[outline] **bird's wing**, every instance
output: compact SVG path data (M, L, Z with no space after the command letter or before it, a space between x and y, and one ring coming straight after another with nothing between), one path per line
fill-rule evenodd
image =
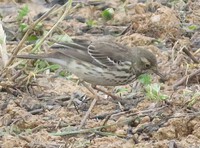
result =
M53 49L53 50L61 53L69 57L70 57L81 60L89 62L91 62L92 59L91 58L87 53L87 46L80 45L75 43L67 43L65 44L61 43L58 43L54 44L52 47L51 45L51 49Z
M100 64L107 67L110 67L121 64L126 61L130 61L129 60L126 55L128 54L130 49L121 45L117 43L109 42L105 42L101 41L99 42L95 42L91 43L88 47L88 52L93 59Z
M86 44L69 43L63 44L56 44L52 46L52 49L65 55L76 59L91 63L97 66L110 67L112 67L120 64L128 60L126 55L130 52L127 51L130 50L130 49L119 44L113 42L101 41L98 41L94 42Z
M102 65L95 61L90 55L89 53L88 55L88 49L89 43L83 43L79 44L75 43L57 43L50 47L54 50L52 51L58 52L68 57L70 57L78 60L81 61L87 62L93 64L97 66L102 66Z

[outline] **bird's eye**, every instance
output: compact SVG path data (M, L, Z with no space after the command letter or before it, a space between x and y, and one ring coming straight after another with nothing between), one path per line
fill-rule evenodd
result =
M145 66L146 68L150 68L151 65L148 63L146 63Z

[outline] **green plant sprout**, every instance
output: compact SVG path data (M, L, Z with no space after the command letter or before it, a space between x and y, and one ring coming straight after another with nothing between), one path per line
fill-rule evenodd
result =
M23 18L28 15L29 11L29 9L27 5L25 5L25 6L21 8L18 12L17 20L20 21L22 21Z
M103 19L107 21L112 19L114 15L114 9L112 8L108 8L104 10L101 14Z
M169 96L162 93L161 92L160 87L161 89L161 84L157 83L152 84L152 80L150 75L146 74L142 74L144 75L139 76L139 80L144 86L145 94L147 97L148 98L152 100L156 100L161 101L165 100L169 98Z

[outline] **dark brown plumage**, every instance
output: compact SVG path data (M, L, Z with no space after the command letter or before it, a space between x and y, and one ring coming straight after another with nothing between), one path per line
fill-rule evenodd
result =
M108 41L102 41L98 40L89 44L80 44L74 43L60 44L56 44L52 46L53 52L36 55L18 55L17 58L34 59L41 59L46 60L50 62L56 63L61 65L71 72L78 76L80 79L95 85L110 86L114 86L127 84L135 80L137 76L150 70L160 75L157 70L157 61L155 55L149 51L145 49L135 47L133 48L126 47L120 44L114 42Z

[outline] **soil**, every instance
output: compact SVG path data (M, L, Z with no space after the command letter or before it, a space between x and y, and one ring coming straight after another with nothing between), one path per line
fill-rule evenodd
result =
M82 128L79 127L95 96L83 85L75 75L67 72L61 68L54 69L55 65L43 61L14 59L9 65L5 66L4 56L1 50L0 67L0 147L5 148L21 147L26 148L65 148L150 148L200 148L200 142L200 54L200 20L199 16L200 12L200 1L196 0L148 1L127 0L125 1L118 0L112 1L89 1L81 0L73 2L69 12L44 41L41 47L36 54L50 52L49 45L56 41L61 42L65 42L73 40L87 40L91 41L101 39L111 39L125 46L146 48L155 54L157 58L159 71L166 77L166 81L161 81L158 75L150 73L152 79L151 83L160 86L159 92L151 98L148 94L148 89L138 80L124 86L109 87L97 86L121 98L117 101L101 92L95 90L99 98ZM30 29L30 33L22 45L19 45L23 39L27 30L20 27L24 24L31 26L46 12L50 10L52 5L60 1L54 1L48 3L36 0L37 1L18 1L14 2L6 1L0 1L0 14L2 18L2 23L3 29L6 35L6 46L1 45L0 50L3 48L7 50L9 58L15 54L16 48L20 46L19 50L16 54L22 54L33 53L32 49L39 41L53 26L59 19L65 10L63 5L59 5L40 22L37 27ZM112 8L114 11L111 15L111 19L107 21L101 13L108 8ZM25 9L26 6L29 10L28 14L19 19L20 10ZM3 34L0 30L0 40ZM166 95L166 99L161 98Z

